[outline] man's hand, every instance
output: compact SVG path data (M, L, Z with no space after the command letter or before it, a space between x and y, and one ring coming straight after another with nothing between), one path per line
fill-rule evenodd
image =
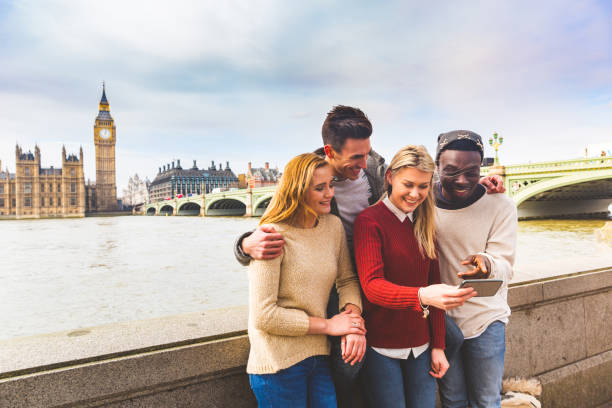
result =
M482 255L470 255L464 259L461 263L463 265L471 265L475 267L470 270L462 272L456 273L460 278L467 279L487 279L490 275L490 262L488 258Z
M362 361L366 351L366 339L365 335L349 334L341 337L341 345L342 357L345 363L348 364L353 365L358 362Z
M284 242L282 235L275 230L273 226L269 225L261 225L250 235L242 240L242 251L254 259L259 260L272 259L281 255Z
M498 175L492 175L490 176L486 176L481 178L479 182L481 184L487 189L487 194L504 193L505 189L503 178Z

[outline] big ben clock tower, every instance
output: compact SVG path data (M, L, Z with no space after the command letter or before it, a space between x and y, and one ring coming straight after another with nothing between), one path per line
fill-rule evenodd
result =
M96 211L117 211L116 177L115 168L115 154L116 130L113 119L110 114L109 104L105 94L105 86L103 83L103 91L99 106L99 113L95 120L94 131L94 139L96 159L96 177L95 200Z

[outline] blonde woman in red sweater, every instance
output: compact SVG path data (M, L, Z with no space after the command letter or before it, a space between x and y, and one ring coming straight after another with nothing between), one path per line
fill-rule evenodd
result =
M423 146L405 146L394 156L385 175L385 195L378 203L366 209L356 218L354 226L354 249L359 277L365 297L364 312L368 342L364 370L370 404L379 407L435 407L435 378L442 378L449 366L445 354L445 320L444 311L460 305L474 294L472 289L461 289L441 284L435 242L435 207L432 189L432 178L435 167L434 161Z

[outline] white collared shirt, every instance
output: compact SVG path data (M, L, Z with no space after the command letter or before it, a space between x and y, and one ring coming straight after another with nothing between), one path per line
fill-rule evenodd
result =
M373 347L371 348L380 354L390 358L399 359L408 359L412 351L412 353L415 359L428 349L430 343L426 343L420 346L409 348L379 348ZM392 213L397 217L399 221L403 223L407 216L413 223L413 212L405 213L399 209L392 203L388 197L387 197L382 201Z
M405 213L394 205L389 198L390 197L386 197L383 201L383 202L392 213L403 223L406 217L408 217L412 223L413 221L413 212Z

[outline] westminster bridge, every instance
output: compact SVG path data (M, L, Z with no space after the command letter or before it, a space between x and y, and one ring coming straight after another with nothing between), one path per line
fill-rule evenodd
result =
M503 166L482 167L482 175L499 174L504 178L506 192L517 205L519 218L589 215L603 215L608 213L608 208L612 201L612 156L608 156L558 161L553 161ZM144 210L147 215L191 215L214 216L261 216L274 194L275 186L245 189L178 198L156 202L145 205Z
M144 214L151 215L191 215L214 216L262 216L274 193L276 186L269 186L260 188L246 189L242 189L199 195L194 195L155 202L144 205Z
M612 156L606 156L559 161L552 161L504 166L495 166L482 168L481 174L498 174L504 177L506 192L513 200L517 207L519 218L535 218L561 216L594 215L604 215L608 213L608 208L612 201Z

